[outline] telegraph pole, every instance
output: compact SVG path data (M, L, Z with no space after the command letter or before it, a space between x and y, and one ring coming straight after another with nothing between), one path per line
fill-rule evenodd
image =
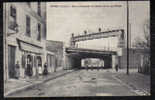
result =
M126 74L129 75L129 6L128 8L129 4L128 6L128 0L127 1L127 70Z

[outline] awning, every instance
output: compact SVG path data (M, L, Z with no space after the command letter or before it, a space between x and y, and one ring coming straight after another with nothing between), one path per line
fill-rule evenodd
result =
M35 53L40 54L43 52L42 47L36 46L32 44L26 43L22 41L19 41L19 48L24 51Z

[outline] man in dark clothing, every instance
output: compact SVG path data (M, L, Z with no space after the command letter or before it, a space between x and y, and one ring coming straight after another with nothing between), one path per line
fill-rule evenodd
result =
M118 63L115 67L116 71L117 73L118 71Z
M18 79L19 79L20 73L20 69L19 62L18 60L15 66L15 78Z
M32 74L32 66L30 60L27 65L27 67L26 72L28 76L32 76L33 72Z
M48 74L47 63L46 64L45 62L44 67L43 75L47 75Z

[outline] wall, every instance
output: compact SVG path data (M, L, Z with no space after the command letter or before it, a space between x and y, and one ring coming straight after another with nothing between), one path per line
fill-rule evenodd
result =
M63 63L63 42L57 41L47 40L46 43L46 49L49 51L54 53L57 61L57 67L62 67Z
M140 64L140 51L132 49L130 49L129 52L129 68L138 68L138 67ZM119 67L122 68L127 68L127 49L124 48L122 54L123 56L120 57L120 63L121 63ZM118 59L119 61L119 58Z

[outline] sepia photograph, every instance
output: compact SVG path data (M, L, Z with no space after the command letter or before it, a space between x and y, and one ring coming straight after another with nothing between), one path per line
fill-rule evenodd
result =
M150 43L150 1L87 1L73 2L3 2L3 58L4 96L5 98L14 97L87 97L124 96L151 96L151 86Z

